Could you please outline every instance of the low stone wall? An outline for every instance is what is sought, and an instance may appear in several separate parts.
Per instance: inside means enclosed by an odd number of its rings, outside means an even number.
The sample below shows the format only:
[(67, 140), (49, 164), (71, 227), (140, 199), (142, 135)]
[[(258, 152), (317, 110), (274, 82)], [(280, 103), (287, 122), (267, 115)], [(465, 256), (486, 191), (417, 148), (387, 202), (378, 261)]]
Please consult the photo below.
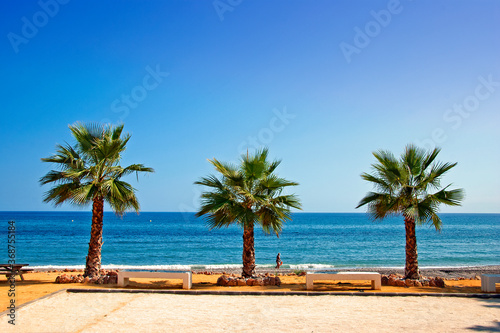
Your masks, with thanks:
[(217, 286), (275, 286), (273, 285), (280, 286), (282, 282), (278, 276), (272, 276), (267, 274), (264, 276), (258, 276), (247, 278), (232, 276), (223, 275), (217, 279)]
[(403, 275), (397, 274), (391, 274), (389, 275), (382, 275), (381, 280), (383, 286), (390, 286), (413, 287), (423, 287), (421, 286), (430, 287), (436, 287), (445, 288), (445, 282), (443, 278), (439, 277), (430, 278), (421, 276), (421, 279), (416, 280), (410, 279), (404, 279)]
[(118, 273), (114, 271), (101, 271), (101, 276), (92, 278), (85, 277), (81, 274), (75, 275), (71, 275), (63, 274), (55, 278), (55, 283), (79, 283), (102, 284), (117, 284), (117, 277)]

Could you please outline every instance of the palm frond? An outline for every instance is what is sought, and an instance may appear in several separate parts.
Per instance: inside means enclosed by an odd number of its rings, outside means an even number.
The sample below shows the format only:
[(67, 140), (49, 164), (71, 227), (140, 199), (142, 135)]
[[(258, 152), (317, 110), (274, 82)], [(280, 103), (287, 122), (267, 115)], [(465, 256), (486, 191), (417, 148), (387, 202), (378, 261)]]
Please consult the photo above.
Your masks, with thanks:
[[(120, 124), (116, 126), (108, 129), (107, 132), (111, 133), (111, 137), (110, 135), (111, 140), (119, 140), (122, 134), (124, 126), (124, 124)], [(128, 141), (128, 138), (131, 136), (127, 134), (126, 136), (127, 140), (125, 141)], [(122, 139), (123, 141), (123, 138)]]
[(433, 194), (430, 194), (428, 197), (432, 200), (439, 203), (451, 206), (460, 206), (465, 196), (465, 191), (464, 193), (463, 189), (445, 190), (451, 185), (448, 185), (448, 186), (441, 190)]
[(384, 198), (385, 194), (373, 192), (369, 192), (364, 196), (366, 197), (363, 197), (355, 208), (359, 208), (367, 204), (381, 200)]
[(386, 179), (386, 177), (383, 178), (377, 177), (374, 175), (366, 173), (363, 173), (361, 176), (363, 179), (372, 183), (376, 189), (380, 189), (380, 190), (388, 193), (392, 193), (394, 190), (393, 188), (394, 184), (389, 183)]
[(138, 212), (140, 208), (138, 201), (135, 195), (135, 190), (129, 183), (115, 179), (110, 179), (105, 182), (104, 186), (104, 190), (110, 193), (104, 197), (116, 213), (121, 216), (125, 211), (133, 209)]
[[(78, 190), (82, 185), (78, 183), (66, 183), (64, 184), (56, 185), (49, 190), (45, 192), (43, 201), (47, 203), (52, 202), (56, 207), (67, 201), (72, 204), (75, 204), (74, 198)], [(83, 203), (86, 204), (87, 202)]]
[(291, 220), (291, 214), (289, 210), (283, 207), (272, 205), (262, 207), (255, 213), (259, 218), (263, 231), (267, 234), (273, 232), (278, 236), (282, 231), (283, 223)]
[(435, 147), (432, 151), (427, 154), (423, 162), (423, 166), (422, 169), (425, 170), (432, 164), (437, 156), (441, 150), (442, 149)]
[(213, 160), (209, 160), (209, 161), (215, 168), (218, 172), (222, 174), (223, 177), (228, 178), (234, 178), (241, 177), (237, 170), (237, 168), (233, 165), (227, 163), (223, 163), (214, 158)]
[(194, 182), (194, 184), (199, 185), (210, 187), (217, 189), (221, 189), (221, 190), (225, 187), (217, 177), (213, 175), (208, 175), (210, 176), (200, 178), (200, 179), (201, 180)]
[(125, 176), (135, 173), (136, 175), (137, 180), (138, 178), (139, 172), (154, 172), (154, 168), (146, 167), (142, 164), (133, 164), (123, 168), (120, 166), (112, 166), (107, 168), (107, 173), (111, 178), (115, 178), (118, 179)]
[(290, 194), (292, 195), (283, 195), (273, 198), (270, 199), (270, 200), (272, 206), (281, 207), (286, 207), (288, 211), (289, 209), (287, 208), (294, 208), (300, 210), (302, 209), (302, 205), (299, 199), (295, 194)]
[(430, 185), (434, 187), (435, 188), (439, 188), (440, 186), (440, 180), (443, 175), (451, 169), (457, 165), (457, 163), (436, 163), (436, 164), (432, 166), (431, 170), (427, 176), (421, 181), (426, 185)]
[(411, 144), (405, 148), (405, 151), (401, 158), (401, 165), (407, 170), (409, 175), (414, 176), (418, 176), (422, 172), (422, 168), (425, 156), (425, 151)]
[(268, 175), (272, 174), (281, 163), (281, 160), (276, 160), (272, 162), (271, 163), (268, 168), (266, 172), (267, 172)]
[(289, 181), (283, 178), (281, 178), (271, 174), (271, 175), (265, 177), (259, 181), (255, 189), (256, 193), (262, 193), (268, 195), (278, 194), (282, 192), (286, 188), (290, 186), (298, 186), (299, 184), (295, 182)]
[(61, 171), (50, 170), (45, 176), (44, 176), (39, 179), (40, 184), (43, 185), (54, 182), (58, 182), (62, 181), (67, 180), (67, 178), (65, 172)]
[(77, 143), (77, 148), (82, 154), (89, 155), (94, 148), (96, 143), (96, 140), (102, 137), (104, 133), (104, 126), (100, 124), (96, 123), (83, 124), (83, 123), (78, 122), (73, 125), (69, 126), (71, 132)]

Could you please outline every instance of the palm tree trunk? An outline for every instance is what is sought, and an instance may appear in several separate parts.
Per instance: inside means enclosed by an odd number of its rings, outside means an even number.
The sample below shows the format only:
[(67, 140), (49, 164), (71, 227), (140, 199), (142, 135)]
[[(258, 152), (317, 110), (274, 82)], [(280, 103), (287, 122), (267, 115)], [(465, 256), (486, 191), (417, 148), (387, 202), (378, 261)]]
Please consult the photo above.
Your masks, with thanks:
[(88, 255), (86, 259), (86, 266), (84, 276), (87, 276), (91, 278), (100, 276), (101, 262), (102, 237), (103, 229), (103, 207), (104, 201), (102, 197), (96, 197), (93, 202), (93, 210), (91, 231), (91, 235), (89, 245)]
[(255, 271), (255, 259), (254, 236), (254, 227), (253, 223), (244, 224), (243, 243), (243, 267), (242, 276), (246, 278), (246, 277), (250, 277), (254, 275)]
[(414, 219), (407, 216), (405, 216), (406, 245), (406, 256), (405, 275), (405, 279), (419, 279), (420, 277), (418, 266), (417, 242), (416, 238), (415, 221)]

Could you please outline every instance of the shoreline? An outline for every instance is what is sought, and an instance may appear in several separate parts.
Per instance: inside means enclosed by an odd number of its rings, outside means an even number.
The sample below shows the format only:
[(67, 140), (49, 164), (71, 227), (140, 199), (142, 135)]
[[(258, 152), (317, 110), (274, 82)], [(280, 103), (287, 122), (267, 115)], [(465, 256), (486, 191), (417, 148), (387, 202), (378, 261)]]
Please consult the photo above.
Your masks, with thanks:
[[(482, 274), (500, 274), (500, 265), (487, 265), (485, 266), (435, 267), (421, 267), (420, 271), (423, 276), (430, 277), (434, 277), (438, 276), (446, 279), (459, 278), (474, 278), (478, 277)], [(365, 267), (311, 268), (301, 269), (283, 268), (277, 269), (270, 267), (261, 267), (257, 266), (255, 270), (256, 274), (274, 273), (288, 274), (297, 272), (320, 271), (332, 271), (377, 272), (384, 275), (397, 274), (404, 274), (404, 267)], [(240, 275), (242, 270), (241, 266), (235, 267), (199, 268), (204, 265), (177, 265), (184, 268), (158, 268), (157, 265), (134, 266), (120, 265), (103, 265), (102, 269), (107, 270), (125, 270), (129, 269), (140, 270), (190, 270), (198, 274), (208, 273), (215, 274), (231, 274)], [(36, 272), (54, 272), (69, 273), (78, 271), (82, 271), (84, 267), (80, 265), (76, 266), (60, 266), (47, 266), (47, 268), (38, 266), (32, 266)]]

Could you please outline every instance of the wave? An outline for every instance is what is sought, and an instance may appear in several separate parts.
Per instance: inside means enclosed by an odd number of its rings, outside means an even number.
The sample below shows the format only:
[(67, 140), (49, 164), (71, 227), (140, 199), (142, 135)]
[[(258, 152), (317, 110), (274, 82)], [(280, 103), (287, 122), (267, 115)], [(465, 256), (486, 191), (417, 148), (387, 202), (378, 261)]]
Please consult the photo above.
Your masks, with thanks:
[[(129, 265), (108, 264), (102, 265), (102, 269), (113, 270), (191, 270), (222, 270), (226, 269), (230, 270), (243, 268), (241, 264), (203, 264), (181, 265)], [(304, 270), (307, 269), (330, 269), (335, 267), (334, 265), (318, 264), (286, 264), (281, 266), (282, 269)], [(83, 269), (86, 267), (83, 265), (41, 265), (39, 266), (30, 266), (31, 268), (41, 270)], [(275, 265), (268, 264), (260, 265), (257, 264), (257, 269), (274, 269)]]
[[(237, 269), (242, 267), (238, 264), (214, 265), (125, 265), (109, 264), (105, 264), (100, 268), (108, 270), (173, 270), (200, 270), (233, 269)], [(30, 268), (41, 270), (51, 270), (74, 269), (84, 269), (86, 265), (42, 265), (38, 266), (30, 266)]]
[[(242, 269), (242, 264), (215, 264), (167, 265), (130, 265), (108, 264), (106, 265), (102, 265), (102, 269), (111, 270), (190, 270), (199, 271), (208, 270), (206, 271), (215, 270), (220, 271), (225, 270), (231, 271)], [(394, 269), (404, 269), (404, 266), (370, 266), (360, 265), (356, 266), (350, 265), (339, 265), (339, 266), (324, 264), (283, 264), (280, 269), (289, 270), (329, 270), (334, 269), (336, 270), (373, 268)], [(82, 270), (86, 267), (83, 265), (40, 265), (36, 266), (29, 266), (36, 270), (56, 270), (73, 269)], [(487, 265), (466, 265), (448, 266), (444, 265), (442, 266), (420, 266), (420, 269), (444, 269), (448, 268), (455, 269), (465, 269), (473, 267), (478, 267), (489, 266)], [(267, 264), (260, 265), (256, 265), (257, 270), (271, 270), (275, 269), (275, 265)]]

